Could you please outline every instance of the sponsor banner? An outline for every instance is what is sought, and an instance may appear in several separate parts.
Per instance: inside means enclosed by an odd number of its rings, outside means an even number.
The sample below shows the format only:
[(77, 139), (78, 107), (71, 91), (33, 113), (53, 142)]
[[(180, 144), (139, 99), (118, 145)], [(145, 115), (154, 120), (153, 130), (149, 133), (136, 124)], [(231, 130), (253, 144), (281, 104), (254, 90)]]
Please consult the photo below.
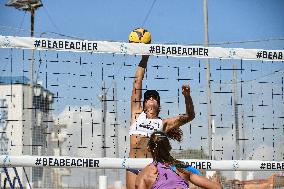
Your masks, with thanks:
[(146, 54), (144, 55), (167, 56), (192, 57), (201, 58), (233, 59), (253, 60), (270, 61), (282, 61), (284, 60), (283, 56), (284, 52), (283, 50), (273, 50), (253, 49), (231, 48), (212, 47), (208, 47), (184, 45), (175, 45), (153, 44), (146, 44), (128, 43), (118, 42), (100, 41), (78, 40), (57, 39), (47, 38), (16, 37), (10, 36), (0, 36), (0, 48), (19, 48), (24, 49), (49, 50), (79, 52), (108, 53), (122, 54), (137, 55)]
[[(128, 169), (126, 168), (143, 169), (147, 165), (153, 161), (151, 158), (86, 158), (80, 157), (48, 156), (16, 156), (0, 155), (0, 167), (15, 167), (19, 166), (30, 167), (58, 167), (81, 168), (98, 168), (100, 169), (105, 168)], [(199, 170), (206, 170), (213, 171), (217, 170), (224, 171), (284, 171), (284, 161), (271, 161), (249, 160), (208, 160), (186, 159), (179, 159), (184, 163)]]

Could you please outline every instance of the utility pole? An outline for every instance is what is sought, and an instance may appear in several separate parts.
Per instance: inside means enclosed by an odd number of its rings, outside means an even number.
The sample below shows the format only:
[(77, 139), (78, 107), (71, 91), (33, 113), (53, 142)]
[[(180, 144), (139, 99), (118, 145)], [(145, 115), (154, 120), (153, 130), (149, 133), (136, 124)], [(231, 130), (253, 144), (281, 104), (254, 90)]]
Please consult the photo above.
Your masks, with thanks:
[[(106, 118), (107, 120), (106, 115), (107, 109), (106, 92), (105, 87), (105, 83), (103, 80), (102, 91), (102, 95), (101, 99), (102, 107), (102, 156), (103, 158), (106, 157)], [(103, 175), (105, 175), (105, 169), (103, 169)]]
[[(30, 33), (31, 37), (34, 37), (34, 28), (35, 12), (38, 8), (43, 6), (41, 2), (41, 0), (24, 0), (26, 1), (20, 0), (9, 0), (9, 2), (5, 5), (7, 6), (11, 6), (19, 10), (27, 11), (31, 13), (31, 17), (30, 19), (31, 23), (30, 28)], [(33, 88), (34, 82), (34, 50), (32, 50), (32, 56), (30, 66), (30, 104), (29, 109), (31, 109), (31, 115), (33, 116), (34, 115), (33, 108), (34, 110), (33, 103), (33, 95), (34, 93)], [(31, 129), (34, 125), (33, 120), (34, 120), (32, 116)]]
[[(43, 5), (41, 2), (41, 0), (24, 0), (26, 1), (20, 0), (9, 0), (6, 6), (10, 6), (15, 8), (19, 10), (27, 11), (31, 13), (31, 17), (30, 19), (31, 23), (30, 28), (30, 36), (33, 37), (34, 37), (34, 29), (35, 11), (39, 8), (43, 6)], [(30, 87), (33, 88), (33, 81), (34, 75), (33, 77), (34, 71), (34, 67), (33, 69), (34, 63), (34, 49), (32, 52), (32, 56), (30, 68)]]
[[(212, 153), (212, 113), (211, 94), (211, 75), (209, 59), (205, 59), (206, 67), (206, 72), (207, 90), (207, 108), (208, 126), (208, 151), (209, 159), (213, 160)], [(208, 2), (207, 0), (203, 0), (203, 4), (204, 22), (204, 27), (205, 47), (208, 47), (209, 42), (208, 27)]]
[[(23, 1), (19, 0), (10, 0), (6, 5), (6, 6), (10, 6), (14, 7), (19, 10), (27, 11), (31, 13), (31, 16), (30, 21), (31, 19), (30, 32), (31, 32), (30, 34), (32, 38), (34, 35), (34, 26), (35, 12), (38, 8), (43, 6), (40, 0), (27, 0)], [(33, 81), (34, 67), (33, 69), (34, 63), (34, 49), (32, 52), (32, 56), (30, 68), (30, 85), (32, 89), (33, 87)]]
[[(106, 94), (107, 94), (105, 86), (105, 82), (103, 80), (102, 85), (102, 93), (101, 97), (102, 111), (102, 125), (101, 123), (102, 129), (102, 157), (105, 158), (106, 156), (106, 124), (107, 116), (106, 118), (107, 107), (107, 103)], [(105, 168), (103, 168), (102, 173), (103, 174), (99, 176), (99, 189), (103, 189), (107, 188), (107, 179), (106, 172)]]
[[(33, 148), (38, 148), (33, 146), (34, 141), (35, 123), (35, 109), (33, 104), (34, 88), (34, 62), (34, 48), (32, 51), (32, 56), (30, 66), (30, 90), (28, 108), (30, 111), (31, 121), (30, 125), (31, 127), (31, 131), (30, 144), (28, 144), (28, 147), (31, 143), (31, 154), (34, 155), (39, 155), (37, 154), (37, 150), (33, 150)], [(30, 32), (31, 37), (34, 37), (34, 24), (35, 12), (38, 8), (43, 6), (41, 2), (41, 0), (9, 0), (6, 6), (10, 6), (15, 8), (19, 10), (27, 11), (31, 13), (31, 17), (30, 19), (31, 23), (30, 27), (31, 33)], [(34, 174), (30, 174), (30, 179), (31, 177), (33, 182), (33, 178), (32, 175)], [(43, 178), (44, 180), (44, 175)]]
[[(117, 85), (115, 81), (114, 82), (114, 104), (115, 120), (114, 124), (115, 126), (115, 152), (116, 156), (114, 157), (119, 158), (119, 148), (118, 133), (119, 135), (118, 130), (118, 117), (117, 100)], [(117, 180), (121, 179), (119, 177), (119, 169), (116, 169), (116, 180)]]
[(236, 67), (234, 63), (233, 68), (233, 100), (234, 115), (235, 129), (235, 141), (236, 147), (236, 160), (240, 160), (240, 151), (239, 134), (239, 127), (238, 110), (238, 104), (237, 81)]
[[(236, 66), (234, 63), (233, 68), (233, 109), (234, 113), (235, 131), (235, 142), (236, 158), (233, 159), (237, 160), (240, 160), (240, 142), (239, 125), (238, 100), (237, 82), (237, 79)], [(235, 171), (235, 179), (243, 181), (243, 172), (241, 171)]]

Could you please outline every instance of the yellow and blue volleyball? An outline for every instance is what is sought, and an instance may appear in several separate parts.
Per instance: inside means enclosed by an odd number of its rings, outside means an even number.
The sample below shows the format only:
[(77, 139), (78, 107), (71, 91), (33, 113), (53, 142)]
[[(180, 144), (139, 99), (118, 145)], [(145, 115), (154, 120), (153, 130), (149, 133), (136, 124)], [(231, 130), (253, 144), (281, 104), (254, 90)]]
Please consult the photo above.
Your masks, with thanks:
[(151, 33), (145, 29), (143, 28), (137, 28), (132, 31), (131, 32), (129, 36), (129, 43), (143, 43), (147, 44), (151, 43)]

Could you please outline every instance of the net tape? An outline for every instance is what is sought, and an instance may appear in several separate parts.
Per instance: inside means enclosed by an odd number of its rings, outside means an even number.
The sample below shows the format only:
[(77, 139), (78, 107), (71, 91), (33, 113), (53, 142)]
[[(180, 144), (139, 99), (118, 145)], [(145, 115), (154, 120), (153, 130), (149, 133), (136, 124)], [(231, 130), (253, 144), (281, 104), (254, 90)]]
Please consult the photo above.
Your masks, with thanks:
[[(111, 169), (123, 169), (130, 168), (141, 169), (153, 161), (151, 158), (97, 158), (75, 157), (57, 156), (16, 156), (0, 155), (0, 167), (16, 167), (20, 166), (27, 167), (51, 167), (56, 168), (60, 167), (77, 168), (95, 168), (100, 169), (104, 168)], [(284, 161), (272, 161), (250, 160), (210, 160), (188, 159), (179, 159), (192, 167), (199, 169), (208, 170), (239, 171), (284, 171)]]
[(257, 60), (266, 61), (283, 61), (284, 50), (271, 50), (255, 49), (233, 48), (210, 47), (183, 45), (155, 44), (148, 44), (102, 41), (78, 40), (44, 38), (23, 37), (5, 36), (0, 36), (0, 48), (17, 48), (24, 49), (47, 50), (78, 52), (107, 53), (123, 54), (134, 55), (143, 55), (168, 56), (189, 57), (206, 58), (229, 59)]

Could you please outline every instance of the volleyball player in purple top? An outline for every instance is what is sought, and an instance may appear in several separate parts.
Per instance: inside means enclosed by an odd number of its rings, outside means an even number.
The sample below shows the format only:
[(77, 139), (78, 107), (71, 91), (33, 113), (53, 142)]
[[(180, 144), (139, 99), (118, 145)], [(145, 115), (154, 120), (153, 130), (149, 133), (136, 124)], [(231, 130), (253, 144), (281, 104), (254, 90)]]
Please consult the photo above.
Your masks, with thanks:
[(154, 161), (150, 164), (139, 173), (136, 179), (135, 185), (135, 189), (189, 189), (189, 182), (193, 183), (193, 184), (202, 188), (209, 189), (218, 189), (222, 188), (220, 184), (216, 182), (210, 180), (202, 176), (193, 173), (189, 171), (186, 167), (185, 163), (177, 160), (173, 158), (170, 154), (171, 146), (169, 140), (167, 136), (164, 132), (158, 131), (152, 134), (148, 143), (148, 149), (152, 155)]

